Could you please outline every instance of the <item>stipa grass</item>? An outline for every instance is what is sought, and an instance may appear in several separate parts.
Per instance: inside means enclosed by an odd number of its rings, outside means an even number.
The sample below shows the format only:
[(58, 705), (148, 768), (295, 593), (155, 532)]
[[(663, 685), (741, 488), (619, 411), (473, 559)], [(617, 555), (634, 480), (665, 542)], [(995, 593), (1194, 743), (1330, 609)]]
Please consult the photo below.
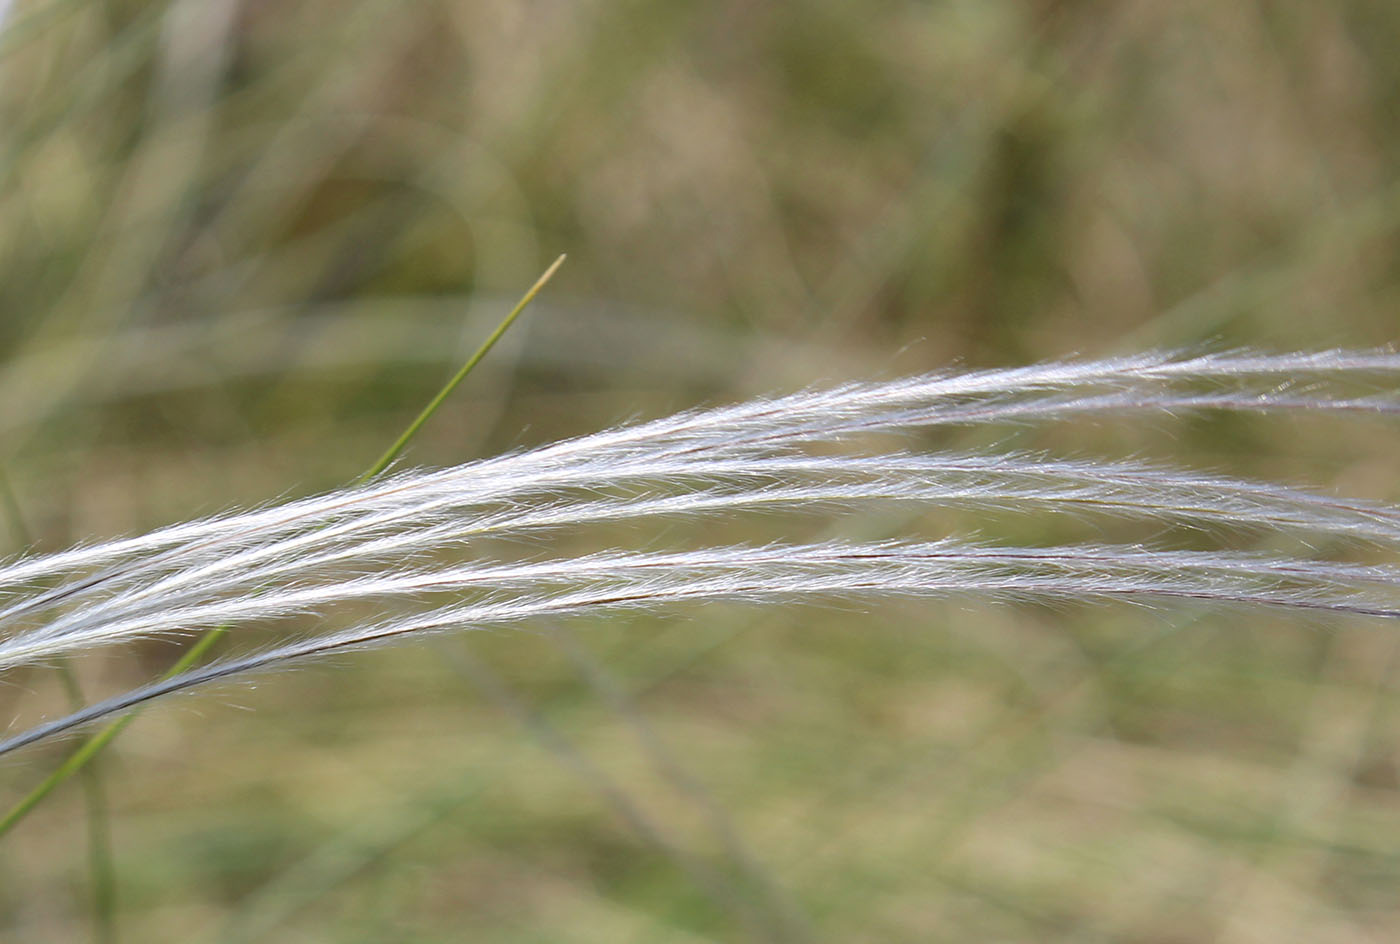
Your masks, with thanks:
[[(126, 692), (0, 741), (1, 754), (170, 694), (220, 680), (234, 680), (317, 656), (455, 629), (518, 624), (550, 616), (666, 607), (720, 600), (766, 603), (895, 595), (1005, 599), (1190, 601), (1400, 618), (1400, 568), (1322, 560), (1308, 553), (1276, 555), (1105, 543), (1006, 548), (963, 538), (801, 543), (502, 557), (504, 543), (611, 522), (640, 522), (780, 510), (826, 515), (892, 502), (1034, 512), (1063, 511), (1209, 526), (1214, 531), (1292, 532), (1305, 539), (1329, 537), (1400, 551), (1400, 508), (1295, 488), (1125, 461), (1070, 459), (1013, 452), (922, 454), (892, 448), (887, 434), (938, 426), (1055, 420), (1109, 413), (1202, 410), (1400, 413), (1400, 353), (1334, 351), (1309, 354), (1152, 355), (986, 371), (952, 372), (883, 383), (856, 384), (677, 415), (444, 470), (408, 473), (301, 501), (172, 526), (154, 533), (11, 562), (0, 573), (9, 600), (0, 609), (0, 671), (148, 637), (227, 626), (275, 625), (289, 615), (322, 614), (327, 627)], [(349, 625), (335, 614), (368, 604), (382, 616)], [(1353, 395), (1358, 384), (1382, 391)]]

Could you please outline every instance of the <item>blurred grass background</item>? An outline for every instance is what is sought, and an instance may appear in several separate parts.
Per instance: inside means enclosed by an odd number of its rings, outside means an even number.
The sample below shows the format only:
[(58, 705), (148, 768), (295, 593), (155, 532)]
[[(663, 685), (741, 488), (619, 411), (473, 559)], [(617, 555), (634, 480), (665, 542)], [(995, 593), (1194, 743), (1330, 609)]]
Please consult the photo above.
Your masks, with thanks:
[[(0, 31), (0, 463), (41, 550), (343, 484), (375, 458), (558, 251), (571, 260), (525, 320), (414, 443), (413, 464), (449, 464), (642, 416), (817, 383), (1165, 346), (1360, 347), (1397, 341), (1400, 325), (1400, 6), (1390, 0), (795, 2), (421, 0), (15, 0)], [(1360, 622), (1320, 626), (1267, 613), (985, 606), (964, 602), (777, 611), (714, 607), (661, 619), (586, 621), (363, 655), (158, 708), (133, 725), (101, 763), (116, 848), (123, 940), (284, 941), (1387, 941), (1400, 929), (1400, 752), (1393, 628)], [(939, 435), (929, 445), (968, 448), (993, 441), (1078, 455), (1137, 455), (1396, 500), (1396, 435), (1384, 424), (1198, 417)], [(70, 786), (0, 848), (0, 932), (6, 940), (82, 940), (89, 930), (82, 802)], [(871, 536), (907, 527), (1030, 542), (1096, 534), (1091, 524), (947, 514), (827, 524)], [(91, 695), (159, 673), (176, 650), (158, 642), (79, 666)], [(6, 718), (58, 710), (58, 683), (40, 672), (0, 688)], [(29, 751), (0, 770), (7, 804), (52, 767), (69, 745)], [(675, 529), (636, 542), (684, 542)]]

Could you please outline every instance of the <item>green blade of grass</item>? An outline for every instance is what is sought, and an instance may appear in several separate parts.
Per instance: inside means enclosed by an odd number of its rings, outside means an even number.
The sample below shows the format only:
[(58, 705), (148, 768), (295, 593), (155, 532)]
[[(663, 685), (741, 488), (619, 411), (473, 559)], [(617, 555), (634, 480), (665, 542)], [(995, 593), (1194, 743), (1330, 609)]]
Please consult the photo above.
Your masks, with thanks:
[[(4, 835), (19, 822), (55, 788), (87, 765), (129, 724), (137, 717), (138, 712), (132, 712), (107, 725), (97, 734), (87, 740), (10, 810), (0, 821), (0, 837)], [(217, 628), (206, 633), (165, 673), (165, 677), (170, 677), (191, 667), (207, 652), (226, 630)]]
[(506, 332), (517, 318), (534, 299), (566, 259), (566, 254), (561, 254), (537, 280), (495, 329), (409, 425), (402, 434), (378, 460), (356, 480), (357, 484), (362, 484), (378, 476), (394, 462), (421, 428), (469, 373), (473, 370)]
[[(539, 293), (565, 260), (566, 255), (560, 255), (539, 278), (458, 371), (439, 391), (384, 454), (368, 469), (356, 479), (357, 484), (367, 482), (378, 476), (394, 462), (421, 428), (465, 378), (480, 362)], [(5, 835), (58, 786), (85, 767), (139, 714), (139, 708), (109, 724), (74, 751), (57, 768), (11, 808), (0, 821), (0, 838)], [(170, 678), (193, 666), (226, 631), (226, 627), (219, 627), (205, 633), (161, 678)]]

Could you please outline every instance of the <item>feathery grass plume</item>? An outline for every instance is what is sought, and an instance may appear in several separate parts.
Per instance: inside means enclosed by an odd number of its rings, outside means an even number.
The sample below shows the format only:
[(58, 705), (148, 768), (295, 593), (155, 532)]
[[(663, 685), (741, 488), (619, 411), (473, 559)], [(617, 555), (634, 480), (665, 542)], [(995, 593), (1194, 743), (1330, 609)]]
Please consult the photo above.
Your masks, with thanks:
[[(889, 449), (866, 435), (938, 426), (1067, 419), (1096, 414), (1201, 410), (1399, 413), (1400, 353), (1334, 351), (1308, 354), (1147, 355), (996, 370), (949, 372), (883, 383), (851, 384), (668, 417), (443, 470), (405, 473), (313, 498), (176, 525), (145, 535), (14, 561), (0, 569), (0, 671), (143, 638), (216, 626), (271, 625), (291, 615), (321, 613), (331, 627), (338, 607), (373, 601), (385, 614), (367, 624), (300, 636), (113, 697), (0, 742), (0, 754), (177, 691), (330, 653), (456, 628), (514, 624), (547, 616), (669, 607), (694, 601), (784, 602), (893, 595), (1058, 600), (1193, 600), (1389, 618), (1400, 617), (1400, 569), (1291, 556), (1101, 544), (1003, 548), (963, 539), (796, 544), (500, 558), (499, 541), (613, 523), (779, 511), (825, 515), (892, 503), (1183, 522), (1216, 530), (1335, 538), (1400, 552), (1400, 508), (1288, 487), (1126, 461), (1067, 459), (1016, 452), (921, 454)], [(467, 560), (443, 563), (444, 552), (454, 549)], [(1357, 397), (1355, 386), (1380, 388)]]

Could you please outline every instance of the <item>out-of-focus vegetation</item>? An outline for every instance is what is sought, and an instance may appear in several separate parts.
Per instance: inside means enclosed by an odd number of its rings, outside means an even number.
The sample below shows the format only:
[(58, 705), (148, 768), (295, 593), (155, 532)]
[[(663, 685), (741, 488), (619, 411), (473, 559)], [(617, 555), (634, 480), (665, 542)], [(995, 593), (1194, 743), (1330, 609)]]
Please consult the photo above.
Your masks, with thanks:
[[(826, 381), (1164, 346), (1359, 347), (1398, 340), (1400, 312), (1400, 6), (1390, 0), (1159, 3), (1050, 0), (777, 4), (328, 0), (15, 0), (0, 30), (0, 463), (40, 549), (343, 484), (373, 460), (558, 251), (572, 257), (545, 297), (413, 445), (412, 463), (445, 464), (690, 405)], [(125, 733), (100, 765), (113, 825), (122, 935), (133, 940), (431, 941), (823, 940), (1382, 941), (1400, 932), (1400, 757), (1393, 627), (1230, 612), (981, 606), (968, 601), (832, 611), (711, 608), (670, 618), (567, 623), (365, 655), (158, 708)], [(1002, 442), (1081, 455), (1138, 455), (1396, 499), (1395, 425), (1204, 418), (1002, 431)], [(0, 846), (0, 934), (8, 940), (77, 940), (88, 931), (84, 810), (73, 789), (55, 797)], [(158, 642), (78, 666), (90, 696), (159, 673), (177, 650)], [(931, 514), (921, 528), (1038, 541), (1074, 533), (1074, 523)], [(64, 700), (56, 679), (37, 672), (0, 689), (6, 718), (54, 711)], [(72, 746), (59, 743), (4, 766), (5, 797), (20, 795)], [(893, 521), (839, 520), (830, 532), (880, 536)], [(934, 443), (971, 449), (986, 433)]]

